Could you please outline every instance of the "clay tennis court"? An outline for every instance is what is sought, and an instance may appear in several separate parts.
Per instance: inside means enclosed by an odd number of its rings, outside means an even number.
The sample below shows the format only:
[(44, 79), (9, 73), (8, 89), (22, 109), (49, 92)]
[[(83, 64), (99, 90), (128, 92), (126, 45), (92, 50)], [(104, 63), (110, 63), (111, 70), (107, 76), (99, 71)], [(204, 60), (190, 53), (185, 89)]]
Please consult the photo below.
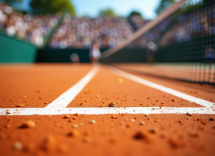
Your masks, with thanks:
[(12, 155), (120, 155), (167, 155), (213, 155), (214, 151), (215, 137), (214, 105), (215, 101), (215, 89), (213, 85), (191, 83), (153, 76), (139, 72), (132, 72), (130, 68), (126, 70), (126, 65), (115, 65), (113, 66), (101, 65), (92, 66), (91, 64), (48, 64), (18, 65), (0, 65), (0, 89), (0, 142), (1, 156)]

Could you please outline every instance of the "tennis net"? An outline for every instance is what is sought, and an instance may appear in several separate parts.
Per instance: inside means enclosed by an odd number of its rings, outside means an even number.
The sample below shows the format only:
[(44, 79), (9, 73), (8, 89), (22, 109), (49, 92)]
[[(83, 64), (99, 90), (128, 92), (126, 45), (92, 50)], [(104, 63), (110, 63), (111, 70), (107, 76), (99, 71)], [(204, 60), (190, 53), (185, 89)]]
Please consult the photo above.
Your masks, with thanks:
[(140, 70), (143, 72), (164, 77), (172, 78), (192, 82), (215, 84), (215, 66), (214, 62), (215, 58), (215, 0), (182, 0), (175, 3), (164, 11), (154, 20), (148, 23), (138, 30), (129, 38), (124, 42), (106, 51), (102, 55), (102, 62), (110, 64), (121, 63), (140, 63), (142, 64), (128, 66), (127, 64), (124, 67), (134, 70)]

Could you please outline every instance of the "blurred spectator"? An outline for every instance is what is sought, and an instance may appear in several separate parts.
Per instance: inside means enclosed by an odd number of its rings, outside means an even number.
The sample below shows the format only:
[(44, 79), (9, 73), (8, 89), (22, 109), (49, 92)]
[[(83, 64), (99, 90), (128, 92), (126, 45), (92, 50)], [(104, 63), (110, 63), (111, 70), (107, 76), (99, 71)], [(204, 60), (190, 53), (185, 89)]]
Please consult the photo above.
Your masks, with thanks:
[(54, 48), (90, 48), (92, 40), (96, 39), (98, 42), (101, 48), (108, 48), (120, 43), (131, 35), (132, 35), (133, 31), (131, 27), (125, 18), (119, 17), (116, 18), (106, 17), (91, 18), (85, 17), (80, 18), (76, 17), (72, 17), (69, 15), (65, 15), (64, 19), (61, 25), (55, 33), (52, 38), (50, 42), (50, 46)]
[(40, 46), (43, 44), (43, 37), (50, 33), (50, 32), (56, 25), (60, 17), (60, 14), (52, 15), (37, 15), (23, 14), (15, 11), (9, 6), (5, 4), (0, 4), (0, 28), (5, 29), (6, 33), (10, 36), (14, 36), (15, 35), (19, 37), (20, 38), (25, 38), (29, 39), (32, 43), (37, 45)]
[(90, 50), (90, 57), (91, 61), (93, 64), (98, 63), (101, 56), (100, 50), (100, 46), (97, 40), (94, 40), (92, 43)]

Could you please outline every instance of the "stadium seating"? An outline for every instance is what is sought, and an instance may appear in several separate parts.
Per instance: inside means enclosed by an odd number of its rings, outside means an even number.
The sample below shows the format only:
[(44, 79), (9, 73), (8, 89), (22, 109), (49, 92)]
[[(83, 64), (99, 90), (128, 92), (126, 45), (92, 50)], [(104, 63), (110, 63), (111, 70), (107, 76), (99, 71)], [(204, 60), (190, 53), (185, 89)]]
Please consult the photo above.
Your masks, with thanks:
[(9, 36), (16, 36), (22, 39), (27, 39), (31, 41), (31, 43), (36, 44), (34, 45), (41, 46), (44, 42), (44, 37), (50, 33), (50, 32), (56, 25), (61, 16), (61, 14), (49, 15), (38, 15), (24, 14), (17, 12), (14, 10), (9, 6), (5, 4), (0, 4), (0, 29), (1, 29), (6, 32)]
[(215, 14), (215, 5), (211, 6), (208, 6), (200, 10), (198, 10), (191, 12), (188, 14), (182, 14), (176, 18), (175, 23), (176, 23), (170, 30), (165, 33), (159, 43), (160, 46), (162, 47), (170, 45), (175, 43), (179, 43), (191, 40), (193, 37), (200, 36), (205, 37), (215, 35), (215, 28), (214, 24)]
[(96, 39), (99, 41), (101, 48), (107, 48), (115, 45), (118, 44), (130, 36), (133, 32), (132, 28), (125, 18), (121, 17), (114, 18), (106, 17), (91, 18), (85, 17), (72, 17), (69, 15), (65, 15), (64, 19), (61, 25), (55, 33), (52, 38), (50, 42), (50, 46), (53, 48), (59, 48), (63, 49), (68, 48), (89, 48), (91, 44), (92, 40)]

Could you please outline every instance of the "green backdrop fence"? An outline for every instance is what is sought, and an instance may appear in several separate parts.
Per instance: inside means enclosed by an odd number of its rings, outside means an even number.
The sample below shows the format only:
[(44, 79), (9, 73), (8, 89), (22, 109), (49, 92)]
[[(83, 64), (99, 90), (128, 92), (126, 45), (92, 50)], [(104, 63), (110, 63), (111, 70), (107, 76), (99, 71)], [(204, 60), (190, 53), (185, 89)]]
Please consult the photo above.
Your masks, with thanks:
[[(89, 53), (89, 49), (58, 49), (54, 49), (46, 47), (47, 48), (39, 49), (37, 51), (36, 62), (47, 62), (52, 63), (50, 62), (57, 63), (63, 62), (66, 63), (71, 62), (70, 59), (70, 55), (74, 53), (78, 54), (79, 56), (80, 62), (81, 62), (85, 63), (90, 62)], [(102, 52), (107, 49), (101, 49), (101, 53)]]
[(4, 34), (0, 33), (0, 63), (31, 63), (35, 62), (36, 53), (37, 51), (37, 47), (34, 45), (24, 41), (8, 36)]

